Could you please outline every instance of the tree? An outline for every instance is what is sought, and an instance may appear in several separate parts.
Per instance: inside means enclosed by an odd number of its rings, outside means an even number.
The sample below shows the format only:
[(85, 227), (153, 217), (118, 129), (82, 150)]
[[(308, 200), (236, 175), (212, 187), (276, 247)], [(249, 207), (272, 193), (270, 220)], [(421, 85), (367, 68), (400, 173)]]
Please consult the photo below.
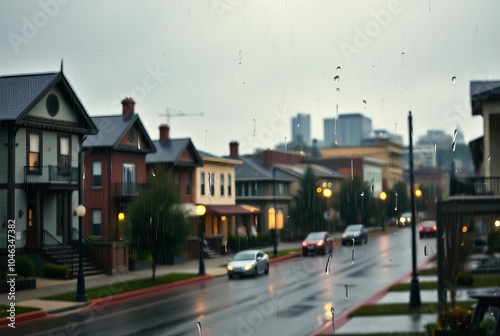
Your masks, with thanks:
[(290, 209), (292, 222), (295, 227), (300, 233), (304, 233), (312, 231), (320, 231), (323, 219), (322, 215), (324, 210), (326, 210), (326, 202), (321, 195), (317, 193), (317, 179), (314, 173), (310, 167), (308, 167), (303, 177), (300, 181), (300, 187), (297, 193), (294, 197), (294, 206)]
[(159, 262), (173, 260), (174, 253), (182, 250), (189, 232), (188, 220), (186, 214), (179, 205), (182, 203), (179, 193), (175, 186), (171, 175), (158, 166), (155, 170), (155, 177), (148, 187), (140, 191), (139, 196), (129, 205), (128, 210), (129, 239), (141, 253), (146, 253), (152, 257), (152, 280), (155, 281), (156, 266)]
[(397, 181), (394, 185), (388, 194), (387, 201), (388, 202), (387, 213), (386, 215), (389, 217), (394, 217), (398, 218), (400, 214), (401, 214), (409, 209), (409, 201), (407, 185), (404, 181)]
[(340, 212), (340, 216), (346, 225), (356, 223), (371, 224), (374, 219), (379, 217), (377, 212), (380, 207), (377, 207), (378, 195), (373, 195), (371, 186), (367, 183), (362, 183), (360, 179), (355, 177), (351, 180), (347, 181), (342, 184), (339, 194), (337, 207)]

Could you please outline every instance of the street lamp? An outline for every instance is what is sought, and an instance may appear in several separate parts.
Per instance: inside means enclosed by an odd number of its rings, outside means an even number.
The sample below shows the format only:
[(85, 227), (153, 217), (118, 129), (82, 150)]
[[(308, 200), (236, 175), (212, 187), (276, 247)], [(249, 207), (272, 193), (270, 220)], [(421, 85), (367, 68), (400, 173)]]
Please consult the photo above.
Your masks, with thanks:
[(387, 198), (387, 194), (383, 191), (379, 193), (379, 199), (382, 203), (382, 225), (384, 232), (385, 230), (385, 202)]
[(75, 212), (78, 217), (79, 237), (78, 236), (79, 244), (79, 267), (77, 281), (77, 286), (76, 301), (81, 302), (86, 302), (87, 298), (85, 288), (85, 281), (83, 272), (82, 239), (82, 220), (86, 213), (86, 209), (81, 203), (75, 210)]
[(330, 214), (329, 203), (329, 199), (332, 195), (332, 190), (328, 188), (324, 188), (322, 193), (324, 198), (326, 199), (327, 210), (328, 222), (328, 229), (330, 232), (332, 231), (330, 227), (331, 213)]
[(205, 275), (205, 269), (203, 253), (203, 244), (204, 246), (203, 240), (204, 242), (203, 228), (202, 217), (205, 215), (206, 211), (206, 207), (203, 205), (197, 205), (195, 210), (197, 215), (199, 218), (199, 240), (200, 238), (199, 245), (199, 275)]
[(273, 188), (274, 218), (274, 229), (273, 250), (273, 256), (277, 257), (278, 253), (278, 246), (277, 248), (278, 242), (278, 227), (277, 218), (276, 197), (276, 189), (275, 172), (278, 167), (274, 166), (272, 170), (273, 182)]

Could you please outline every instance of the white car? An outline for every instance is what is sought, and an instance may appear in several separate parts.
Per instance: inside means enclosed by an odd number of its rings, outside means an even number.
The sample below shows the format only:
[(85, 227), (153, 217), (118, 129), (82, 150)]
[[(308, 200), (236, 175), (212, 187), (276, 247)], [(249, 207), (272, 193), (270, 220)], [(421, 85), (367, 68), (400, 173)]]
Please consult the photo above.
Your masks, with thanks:
[(258, 250), (245, 250), (238, 253), (231, 259), (228, 261), (227, 268), (228, 279), (233, 279), (234, 275), (241, 275), (239, 276), (247, 275), (256, 276), (260, 273), (269, 274), (269, 256), (262, 251)]
[(411, 225), (412, 213), (410, 212), (404, 212), (400, 217), (398, 222), (398, 226), (402, 226)]

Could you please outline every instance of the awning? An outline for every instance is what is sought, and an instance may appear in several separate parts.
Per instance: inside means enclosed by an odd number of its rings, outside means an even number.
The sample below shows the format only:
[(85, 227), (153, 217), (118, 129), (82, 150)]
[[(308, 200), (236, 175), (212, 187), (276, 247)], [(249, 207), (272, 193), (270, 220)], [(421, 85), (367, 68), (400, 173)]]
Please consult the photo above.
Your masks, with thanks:
[(208, 213), (215, 213), (219, 215), (247, 215), (253, 213), (253, 212), (240, 205), (206, 205), (207, 214)]
[(252, 213), (260, 213), (260, 209), (256, 207), (249, 205), (242, 205), (240, 206), (248, 210)]

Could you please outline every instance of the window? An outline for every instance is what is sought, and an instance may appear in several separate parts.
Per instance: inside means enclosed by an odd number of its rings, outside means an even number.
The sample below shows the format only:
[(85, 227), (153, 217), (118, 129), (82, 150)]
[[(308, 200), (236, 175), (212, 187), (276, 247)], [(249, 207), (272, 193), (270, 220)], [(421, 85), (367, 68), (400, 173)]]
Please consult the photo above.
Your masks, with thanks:
[(232, 183), (231, 174), (228, 174), (227, 177), (228, 182), (227, 189), (227, 193), (230, 198), (232, 195)]
[(220, 196), (224, 196), (224, 174), (220, 174)]
[(135, 195), (136, 179), (136, 168), (134, 163), (123, 163), (123, 174), (122, 178), (123, 188), (123, 194), (121, 195), (128, 195), (130, 196)]
[(210, 173), (209, 175), (209, 179), (210, 195), (213, 196), (214, 196), (214, 173)]
[(98, 188), (102, 187), (102, 162), (100, 161), (93, 161), (92, 164), (92, 187), (94, 188)]
[(205, 174), (206, 173), (202, 172), (200, 174), (200, 195), (203, 196), (205, 195)]
[(28, 146), (29, 150), (28, 157), (28, 168), (30, 172), (40, 172), (41, 164), (41, 134), (37, 132), (29, 132), (28, 135)]
[(186, 196), (192, 195), (191, 194), (191, 175), (190, 173), (186, 173), (185, 178), (185, 192)]
[(177, 170), (174, 174), (174, 184), (177, 191), (180, 192), (180, 174)]
[(70, 137), (68, 136), (59, 136), (58, 139), (58, 165), (59, 173), (69, 173), (69, 168), (71, 165), (70, 149), (71, 145)]
[(100, 209), (92, 209), (91, 217), (92, 223), (92, 235), (95, 236), (102, 236), (102, 213)]

